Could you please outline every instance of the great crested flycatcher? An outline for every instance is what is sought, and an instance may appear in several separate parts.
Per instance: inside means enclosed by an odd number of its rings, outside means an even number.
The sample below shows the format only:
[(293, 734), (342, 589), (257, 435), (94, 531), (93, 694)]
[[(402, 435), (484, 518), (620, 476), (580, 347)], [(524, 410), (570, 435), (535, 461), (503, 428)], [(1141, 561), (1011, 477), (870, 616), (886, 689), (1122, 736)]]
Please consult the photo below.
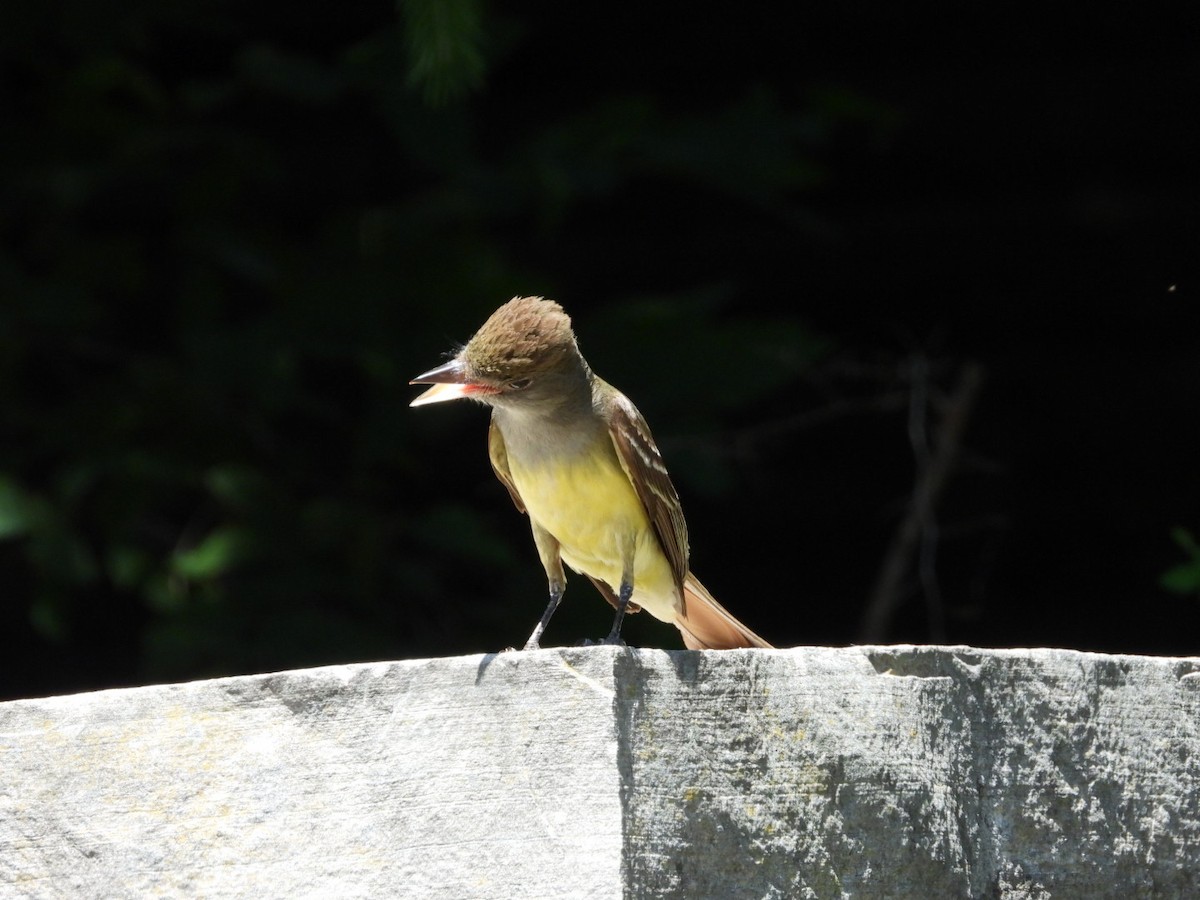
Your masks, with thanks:
[(515, 298), (499, 308), (450, 361), (415, 378), (411, 383), (435, 385), (412, 401), (413, 406), (466, 397), (492, 406), (488, 448), (492, 467), (520, 511), (528, 513), (537, 550), (549, 582), (550, 602), (524, 648), (535, 649), (567, 585), (562, 563), (588, 577), (617, 612), (607, 643), (617, 643), (625, 611), (644, 609), (659, 620), (677, 625), (690, 650), (771, 646), (725, 611), (688, 569), (688, 537), (680, 502), (644, 418), (624, 395), (594, 374), (580, 353), (568, 316), (557, 303), (538, 297)]

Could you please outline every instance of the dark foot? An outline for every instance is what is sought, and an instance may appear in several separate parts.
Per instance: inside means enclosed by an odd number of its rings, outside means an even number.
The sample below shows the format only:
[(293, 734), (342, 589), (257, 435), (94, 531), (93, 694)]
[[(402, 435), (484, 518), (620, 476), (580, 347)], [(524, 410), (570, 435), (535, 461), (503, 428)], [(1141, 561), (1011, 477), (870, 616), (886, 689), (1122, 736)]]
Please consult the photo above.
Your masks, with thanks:
[(612, 646), (627, 647), (626, 643), (618, 636), (610, 635), (605, 638), (600, 640), (585, 639), (577, 645), (583, 647), (596, 646)]
[(619, 637), (614, 640), (610, 636), (600, 640), (584, 639), (575, 646), (582, 647), (613, 646), (618, 646), (623, 647), (628, 646)]

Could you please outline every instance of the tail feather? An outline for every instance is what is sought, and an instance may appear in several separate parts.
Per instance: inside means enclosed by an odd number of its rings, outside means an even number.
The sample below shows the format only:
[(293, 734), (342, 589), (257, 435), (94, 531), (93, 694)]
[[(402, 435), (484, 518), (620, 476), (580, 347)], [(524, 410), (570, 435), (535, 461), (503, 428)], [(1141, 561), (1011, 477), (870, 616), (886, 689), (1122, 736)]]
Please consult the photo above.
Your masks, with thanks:
[(685, 646), (689, 649), (726, 649), (754, 647), (772, 649), (771, 645), (746, 627), (723, 608), (690, 571), (683, 584), (684, 601), (681, 612), (677, 613), (675, 623), (681, 632)]

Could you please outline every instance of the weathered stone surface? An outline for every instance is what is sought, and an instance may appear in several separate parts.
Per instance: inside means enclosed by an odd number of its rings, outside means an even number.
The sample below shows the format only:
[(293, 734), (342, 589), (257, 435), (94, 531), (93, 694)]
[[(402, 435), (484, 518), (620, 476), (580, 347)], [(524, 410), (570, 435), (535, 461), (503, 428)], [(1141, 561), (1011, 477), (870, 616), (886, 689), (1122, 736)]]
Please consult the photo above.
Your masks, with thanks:
[(691, 653), (597, 647), (328, 668), (0, 704), (0, 897), (700, 897), (1063, 898), (1200, 896), (1200, 659), (1163, 659), (1044, 650), (891, 647)]
[(477, 657), (338, 667), (0, 704), (0, 896), (108, 898), (167, 896), (282, 898), (485, 897), (560, 896), (556, 884), (576, 885), (612, 897), (620, 881), (621, 818), (610, 658), (598, 653), (567, 657), (544, 651), (486, 660)]

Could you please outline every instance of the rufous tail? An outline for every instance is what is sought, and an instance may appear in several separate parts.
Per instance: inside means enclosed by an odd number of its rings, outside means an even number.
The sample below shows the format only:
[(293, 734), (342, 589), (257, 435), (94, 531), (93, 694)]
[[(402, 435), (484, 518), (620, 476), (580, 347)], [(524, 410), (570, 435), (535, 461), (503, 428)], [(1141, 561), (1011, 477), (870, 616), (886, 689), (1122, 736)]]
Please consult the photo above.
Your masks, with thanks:
[(757, 647), (771, 649), (771, 645), (736, 619), (723, 608), (690, 571), (684, 581), (683, 588), (684, 598), (683, 611), (676, 615), (675, 623), (681, 632), (685, 646), (689, 649), (725, 649)]

